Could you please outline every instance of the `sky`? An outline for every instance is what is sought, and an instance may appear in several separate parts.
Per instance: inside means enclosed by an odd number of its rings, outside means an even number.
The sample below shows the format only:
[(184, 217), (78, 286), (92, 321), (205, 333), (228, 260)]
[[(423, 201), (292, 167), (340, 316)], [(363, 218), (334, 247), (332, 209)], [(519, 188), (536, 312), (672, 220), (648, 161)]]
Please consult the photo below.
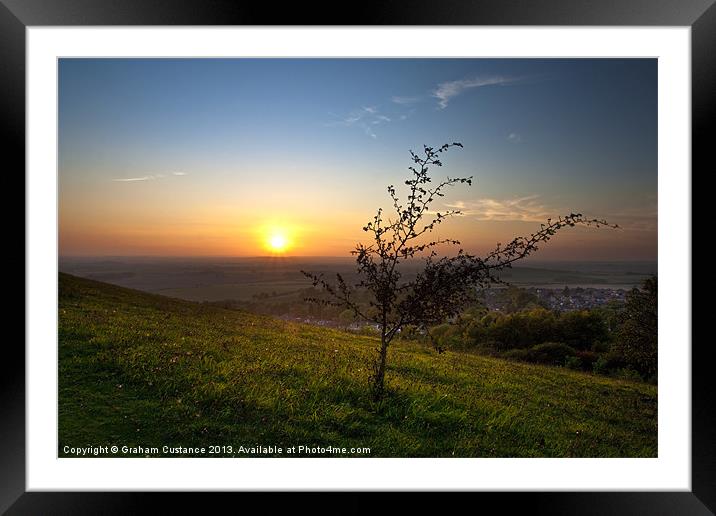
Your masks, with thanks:
[(460, 209), (463, 213), (440, 226), (436, 236), (459, 239), (466, 251), (481, 254), (519, 235), (530, 235), (547, 219), (575, 212), (621, 225), (621, 229), (568, 228), (538, 252), (540, 260), (657, 260), (657, 61), (653, 59), (59, 59), (59, 243), (61, 256), (258, 256), (276, 254), (307, 256), (345, 256), (368, 235), (361, 229), (379, 207), (390, 208), (387, 185), (400, 185), (409, 177), (410, 151), (458, 141), (465, 147), (450, 149), (432, 176), (474, 176), (473, 184), (452, 187), (434, 209)]

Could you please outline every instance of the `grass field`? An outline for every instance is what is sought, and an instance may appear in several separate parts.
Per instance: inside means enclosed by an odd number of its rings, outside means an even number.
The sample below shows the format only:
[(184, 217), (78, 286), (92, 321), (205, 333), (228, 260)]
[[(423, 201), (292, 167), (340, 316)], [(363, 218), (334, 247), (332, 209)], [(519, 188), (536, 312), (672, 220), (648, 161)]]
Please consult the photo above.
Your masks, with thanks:
[(361, 456), (382, 457), (653, 457), (657, 455), (657, 387), (557, 368), (523, 364), (456, 352), (439, 354), (416, 343), (399, 342), (390, 351), (387, 379), (390, 395), (380, 404), (374, 404), (369, 397), (366, 365), (378, 341), (372, 338), (197, 304), (59, 274), (59, 456), (72, 456), (63, 447), (108, 446), (232, 446), (232, 452), (220, 447), (219, 456), (256, 456), (237, 449), (258, 446), (327, 446), (371, 449)]

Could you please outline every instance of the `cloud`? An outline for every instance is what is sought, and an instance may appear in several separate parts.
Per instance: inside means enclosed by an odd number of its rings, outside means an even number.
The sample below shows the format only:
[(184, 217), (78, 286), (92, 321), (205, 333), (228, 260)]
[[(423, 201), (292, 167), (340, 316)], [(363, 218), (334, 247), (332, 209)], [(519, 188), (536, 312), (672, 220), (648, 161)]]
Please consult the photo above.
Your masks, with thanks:
[(482, 221), (510, 221), (533, 222), (544, 222), (548, 217), (556, 218), (559, 212), (540, 203), (538, 194), (529, 196), (507, 199), (498, 199), (486, 198), (469, 201), (461, 201), (451, 204), (447, 204), (447, 207), (460, 210), (463, 216), (470, 216)]
[(347, 127), (356, 126), (362, 128), (365, 134), (374, 139), (377, 139), (377, 135), (370, 126), (376, 126), (392, 122), (393, 119), (388, 116), (381, 114), (378, 108), (374, 106), (364, 106), (343, 116), (331, 115), (338, 119), (325, 125), (328, 126), (342, 126)]
[(399, 120), (406, 120), (412, 116), (415, 112), (417, 110), (413, 109), (411, 109), (407, 112), (402, 114), (401, 113), (398, 117)]
[(392, 102), (401, 105), (408, 105), (417, 103), (422, 101), (423, 96), (394, 96), (390, 98)]
[[(544, 223), (549, 218), (556, 220), (558, 216), (566, 214), (569, 210), (555, 208), (540, 202), (538, 194), (528, 196), (505, 199), (484, 198), (470, 201), (460, 201), (450, 204), (445, 204), (448, 208), (460, 210), (462, 216), (468, 216), (480, 221), (527, 222), (533, 222)], [(603, 216), (608, 222), (619, 225), (622, 230), (652, 232), (657, 230), (657, 215), (655, 207), (646, 206), (615, 212), (605, 212)], [(596, 218), (603, 218), (601, 213)]]
[(326, 125), (331, 126), (339, 125), (346, 126), (351, 126), (359, 122), (372, 119), (373, 118), (378, 118), (378, 110), (374, 107), (360, 107), (362, 108), (352, 111), (344, 116), (332, 115), (339, 119)]
[[(148, 181), (165, 178), (168, 176), (162, 173), (157, 174), (137, 177), (125, 178), (115, 178), (111, 180), (114, 182), (137, 182)], [(172, 172), (171, 175), (174, 176), (184, 176), (189, 175), (185, 172)]]
[(342, 121), (347, 125), (351, 125), (356, 122), (362, 119), (362, 114), (357, 114), (355, 115), (349, 115), (345, 117)]
[(446, 82), (440, 83), (432, 93), (432, 96), (438, 99), (438, 105), (440, 109), (445, 109), (448, 105), (451, 99), (459, 95), (466, 90), (476, 88), (493, 85), (505, 84), (514, 81), (514, 79), (506, 78), (499, 76), (490, 76), (488, 77), (480, 77)]
[(377, 136), (370, 127), (369, 125), (365, 124), (364, 123), (363, 128), (364, 130), (367, 135), (374, 139), (377, 139)]
[(518, 143), (522, 142), (522, 138), (520, 134), (516, 133), (512, 132), (514, 133), (510, 133), (507, 137), (507, 140), (514, 143)]
[(155, 179), (155, 176), (141, 176), (143, 177), (125, 178), (120, 178), (112, 179), (112, 181), (117, 182), (129, 182), (146, 181)]

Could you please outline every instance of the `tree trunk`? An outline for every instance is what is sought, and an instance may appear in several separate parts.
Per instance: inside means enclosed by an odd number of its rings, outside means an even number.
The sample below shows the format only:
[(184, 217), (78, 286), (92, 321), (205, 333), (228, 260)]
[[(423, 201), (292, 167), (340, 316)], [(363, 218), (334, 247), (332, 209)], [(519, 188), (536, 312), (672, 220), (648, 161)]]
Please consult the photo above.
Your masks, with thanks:
[(376, 361), (374, 373), (374, 378), (373, 393), (375, 401), (379, 401), (383, 398), (384, 392), (384, 382), (386, 361), (388, 345), (389, 343), (384, 332), (381, 334), (381, 346), (379, 351), (379, 355)]

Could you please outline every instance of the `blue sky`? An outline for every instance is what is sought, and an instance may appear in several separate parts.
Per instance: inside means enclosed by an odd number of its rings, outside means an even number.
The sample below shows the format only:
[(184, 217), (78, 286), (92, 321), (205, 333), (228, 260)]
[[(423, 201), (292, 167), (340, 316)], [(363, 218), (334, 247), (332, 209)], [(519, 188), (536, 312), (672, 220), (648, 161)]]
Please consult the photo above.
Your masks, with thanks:
[[(657, 129), (657, 60), (631, 59), (61, 59), (59, 87), (60, 241), (63, 254), (203, 254), (202, 248), (220, 254), (255, 254), (256, 249), (223, 238), (249, 238), (243, 224), (256, 225), (263, 218), (299, 219), (304, 231), (296, 253), (335, 254), (361, 234), (354, 232), (385, 200), (385, 185), (403, 180), (409, 163), (408, 150), (459, 140), (465, 147), (448, 155), (442, 174), (475, 176), (474, 187), (455, 189), (444, 203), (461, 207), (466, 215), (454, 227), (476, 251), (488, 248), (497, 237), (531, 229), (542, 216), (576, 211), (617, 221), (626, 229), (609, 237), (581, 231), (557, 244), (545, 258), (656, 259)], [(318, 206), (332, 213), (330, 230), (321, 236)], [(177, 226), (198, 228), (183, 242)], [(158, 243), (151, 233), (175, 237)], [(189, 242), (204, 237), (202, 247)]]

